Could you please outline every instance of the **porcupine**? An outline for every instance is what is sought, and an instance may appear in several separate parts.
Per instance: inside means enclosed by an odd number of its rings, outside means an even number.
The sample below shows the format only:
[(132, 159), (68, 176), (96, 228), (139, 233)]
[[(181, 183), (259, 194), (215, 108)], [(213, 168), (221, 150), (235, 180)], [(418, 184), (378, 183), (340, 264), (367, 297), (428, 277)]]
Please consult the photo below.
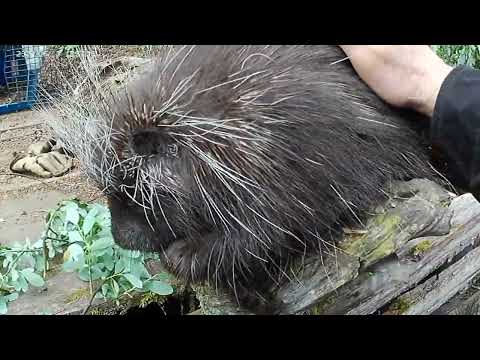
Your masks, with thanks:
[(311, 254), (321, 256), (329, 251), (341, 234), (342, 227), (361, 224), (366, 211), (385, 199), (385, 187), (393, 180), (434, 177), (427, 150), (408, 118), (382, 101), (359, 78), (338, 46), (256, 46), (192, 46), (174, 47), (159, 56), (144, 74), (127, 85), (124, 91), (106, 97), (98, 95), (88, 106), (71, 105), (61, 108), (66, 118), (52, 124), (58, 135), (83, 164), (87, 172), (108, 195), (114, 239), (123, 248), (158, 252), (168, 270), (186, 282), (200, 283), (206, 281), (214, 287), (230, 290), (241, 305), (250, 306), (252, 298), (268, 299), (268, 291), (287, 277), (285, 270), (292, 260)]

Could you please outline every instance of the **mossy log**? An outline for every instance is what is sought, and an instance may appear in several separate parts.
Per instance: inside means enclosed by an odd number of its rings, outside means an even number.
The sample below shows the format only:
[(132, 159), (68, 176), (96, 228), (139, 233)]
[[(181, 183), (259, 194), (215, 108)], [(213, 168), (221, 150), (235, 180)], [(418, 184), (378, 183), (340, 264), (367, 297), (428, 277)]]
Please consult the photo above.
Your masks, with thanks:
[[(280, 304), (279, 314), (409, 314), (455, 313), (455, 307), (449, 303), (472, 288), (472, 280), (480, 274), (480, 249), (479, 245), (480, 225), (480, 204), (469, 194), (456, 196), (429, 180), (416, 179), (411, 181), (392, 184), (390, 191), (391, 197), (384, 205), (376, 209), (362, 229), (346, 229), (344, 237), (339, 243), (336, 255), (319, 259), (308, 259), (296, 277), (296, 281), (288, 283), (275, 293)], [(203, 286), (195, 288), (204, 314), (244, 314), (248, 313), (225, 295)], [(477, 293), (460, 302), (464, 308), (479, 300)]]

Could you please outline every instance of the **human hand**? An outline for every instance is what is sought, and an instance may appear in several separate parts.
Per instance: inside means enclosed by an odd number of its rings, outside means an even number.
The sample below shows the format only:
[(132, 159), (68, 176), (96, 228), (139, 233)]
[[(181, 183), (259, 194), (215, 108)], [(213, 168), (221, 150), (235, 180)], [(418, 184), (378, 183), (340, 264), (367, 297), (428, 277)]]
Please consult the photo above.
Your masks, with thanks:
[(439, 58), (428, 45), (339, 45), (347, 55), (358, 74), (369, 87), (388, 103), (394, 106), (412, 109), (431, 117), (434, 109), (437, 97), (443, 82), (452, 69)]

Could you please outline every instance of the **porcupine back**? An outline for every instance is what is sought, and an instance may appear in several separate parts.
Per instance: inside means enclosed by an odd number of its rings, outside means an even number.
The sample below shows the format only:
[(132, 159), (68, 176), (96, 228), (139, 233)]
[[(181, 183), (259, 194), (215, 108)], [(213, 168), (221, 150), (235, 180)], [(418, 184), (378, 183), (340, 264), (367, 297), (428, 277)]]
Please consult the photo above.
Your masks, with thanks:
[(126, 90), (93, 102), (85, 106), (76, 105), (61, 109), (71, 120), (53, 126), (71, 151), (77, 155), (89, 174), (110, 196), (114, 234), (117, 242), (126, 248), (157, 251), (163, 254), (171, 271), (188, 281), (215, 280), (216, 286), (258, 289), (267, 278), (278, 280), (288, 259), (313, 251), (328, 249), (328, 244), (338, 236), (340, 227), (361, 224), (364, 212), (385, 199), (385, 186), (392, 180), (433, 177), (426, 149), (409, 121), (381, 101), (357, 76), (341, 51), (337, 46), (321, 45), (317, 46), (188, 46), (165, 52), (145, 74), (127, 86)]

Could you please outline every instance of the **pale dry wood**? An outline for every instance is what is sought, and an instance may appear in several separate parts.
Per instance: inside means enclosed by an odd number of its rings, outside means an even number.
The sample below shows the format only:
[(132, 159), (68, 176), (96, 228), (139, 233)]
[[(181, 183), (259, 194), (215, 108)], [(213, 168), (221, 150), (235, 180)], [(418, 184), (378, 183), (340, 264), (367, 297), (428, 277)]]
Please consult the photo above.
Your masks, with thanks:
[(469, 252), (459, 260), (438, 274), (431, 277), (426, 281), (412, 290), (398, 297), (395, 301), (399, 310), (395, 314), (410, 315), (428, 315), (432, 313), (436, 310), (449, 299), (469, 287), (472, 279), (480, 273), (480, 247), (476, 247), (475, 249)]

